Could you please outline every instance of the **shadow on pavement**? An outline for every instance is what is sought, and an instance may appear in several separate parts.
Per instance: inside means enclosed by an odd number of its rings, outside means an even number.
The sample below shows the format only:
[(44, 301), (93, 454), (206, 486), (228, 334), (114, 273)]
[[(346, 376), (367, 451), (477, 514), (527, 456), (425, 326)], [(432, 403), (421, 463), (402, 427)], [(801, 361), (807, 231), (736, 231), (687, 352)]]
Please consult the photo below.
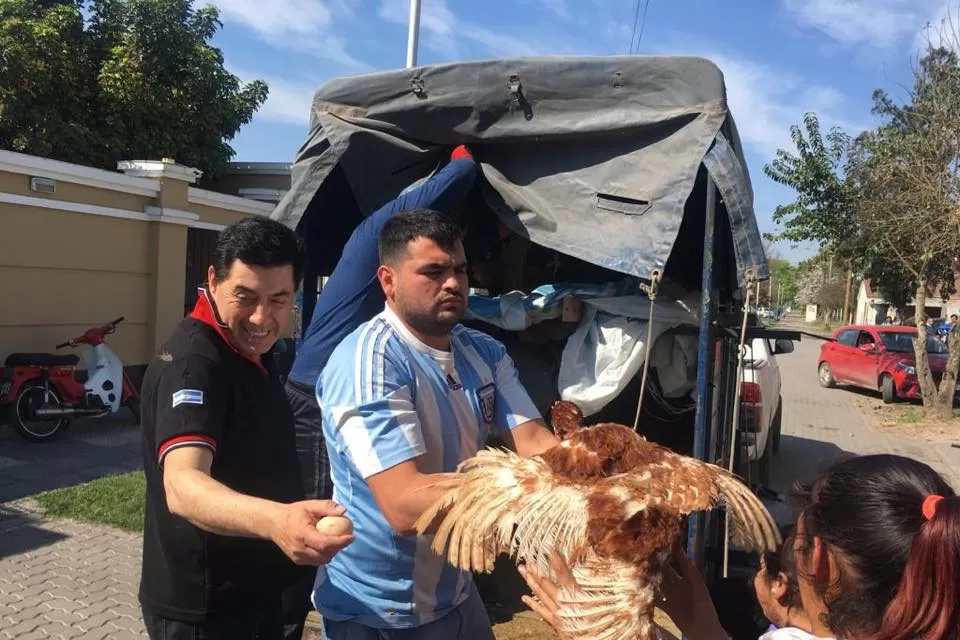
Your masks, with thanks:
[(790, 490), (795, 482), (810, 482), (831, 465), (839, 461), (856, 455), (832, 443), (792, 435), (782, 434), (780, 453), (775, 457), (771, 466), (771, 487), (778, 495), (778, 499), (772, 498), (762, 500), (779, 525), (789, 525), (796, 521), (796, 511), (791, 499)]
[(128, 472), (142, 468), (142, 459), (139, 429), (125, 412), (95, 420), (78, 420), (53, 441), (39, 443), (26, 441), (9, 425), (0, 426), (0, 503), (12, 501), (52, 489), (79, 484), (108, 475)]
[(0, 504), (0, 559), (25, 553), (53, 544), (67, 538), (63, 534), (43, 528), (38, 518), (29, 512), (7, 505)]
[(791, 435), (783, 434), (781, 438), (781, 448), (771, 467), (771, 483), (774, 489), (784, 497), (795, 481), (812, 481), (823, 471), (834, 463), (856, 455), (843, 449), (831, 442), (827, 442)]

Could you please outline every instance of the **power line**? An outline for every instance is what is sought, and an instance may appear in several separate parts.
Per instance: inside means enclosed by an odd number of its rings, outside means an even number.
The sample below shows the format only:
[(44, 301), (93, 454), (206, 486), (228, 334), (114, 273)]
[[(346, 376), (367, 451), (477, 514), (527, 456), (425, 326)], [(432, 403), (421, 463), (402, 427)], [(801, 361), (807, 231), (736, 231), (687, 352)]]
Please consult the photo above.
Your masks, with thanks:
[(633, 53), (634, 40), (635, 41), (639, 18), (640, 18), (641, 0), (636, 0), (635, 7), (635, 15), (633, 23), (633, 28), (631, 33), (631, 37), (628, 49), (628, 55)]
[[(649, 6), (650, 0), (643, 0), (643, 7), (642, 16), (640, 11), (641, 5), (641, 0), (636, 1), (634, 25), (632, 32), (629, 52), (631, 55), (639, 51), (639, 46), (642, 39), (647, 13)], [(633, 46), (636, 42), (636, 47)], [(638, 35), (639, 28), (639, 37)]]

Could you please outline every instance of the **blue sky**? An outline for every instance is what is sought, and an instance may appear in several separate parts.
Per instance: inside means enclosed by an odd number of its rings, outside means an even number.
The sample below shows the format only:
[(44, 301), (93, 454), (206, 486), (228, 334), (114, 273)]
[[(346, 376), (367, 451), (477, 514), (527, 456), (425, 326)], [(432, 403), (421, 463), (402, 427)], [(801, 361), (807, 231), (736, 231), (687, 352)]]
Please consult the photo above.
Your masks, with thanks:
[[(871, 124), (871, 92), (880, 86), (903, 98), (927, 23), (940, 24), (948, 11), (947, 0), (649, 0), (638, 53), (698, 55), (712, 59), (724, 72), (730, 104), (745, 147), (755, 193), (755, 207), (762, 232), (774, 229), (769, 216), (777, 204), (791, 200), (791, 193), (765, 177), (761, 169), (779, 147), (789, 145), (789, 126), (800, 122), (805, 111), (816, 111), (826, 126), (839, 126), (854, 134)], [(270, 86), (270, 98), (251, 123), (232, 141), (239, 161), (291, 161), (304, 139), (313, 91), (329, 78), (404, 66), (409, 0), (211, 0), (221, 11), (224, 27), (214, 41), (223, 51), (229, 69), (245, 80), (263, 78)], [(423, 0), (419, 64), (481, 58), (558, 54), (619, 55), (629, 53), (637, 0)], [(778, 253), (795, 261), (810, 255), (810, 247), (777, 246)]]

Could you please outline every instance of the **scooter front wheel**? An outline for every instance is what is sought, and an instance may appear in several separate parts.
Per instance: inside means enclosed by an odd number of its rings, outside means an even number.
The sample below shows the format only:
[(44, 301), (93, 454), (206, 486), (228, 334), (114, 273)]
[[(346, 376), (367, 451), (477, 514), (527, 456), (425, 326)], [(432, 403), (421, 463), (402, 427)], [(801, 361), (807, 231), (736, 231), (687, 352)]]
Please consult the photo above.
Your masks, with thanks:
[(25, 384), (18, 393), (14, 405), (14, 426), (20, 435), (29, 441), (40, 442), (51, 440), (61, 433), (69, 425), (69, 418), (50, 419), (39, 418), (36, 414), (36, 410), (41, 406), (51, 406), (59, 408), (63, 406), (63, 401), (58, 391), (52, 385), (45, 387), (41, 381), (33, 380)]

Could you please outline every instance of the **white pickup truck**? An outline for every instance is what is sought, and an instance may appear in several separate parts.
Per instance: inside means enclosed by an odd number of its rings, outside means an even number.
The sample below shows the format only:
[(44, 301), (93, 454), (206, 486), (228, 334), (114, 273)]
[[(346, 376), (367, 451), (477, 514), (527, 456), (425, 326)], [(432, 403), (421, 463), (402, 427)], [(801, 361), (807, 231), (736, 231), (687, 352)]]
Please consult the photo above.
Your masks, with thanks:
[[(740, 432), (741, 454), (740, 474), (751, 484), (768, 485), (770, 478), (770, 462), (779, 451), (782, 419), (781, 376), (776, 356), (790, 353), (794, 350), (793, 342), (785, 339), (775, 340), (764, 338), (754, 338), (745, 345), (742, 392), (741, 397)], [(744, 465), (744, 449), (747, 454)]]

